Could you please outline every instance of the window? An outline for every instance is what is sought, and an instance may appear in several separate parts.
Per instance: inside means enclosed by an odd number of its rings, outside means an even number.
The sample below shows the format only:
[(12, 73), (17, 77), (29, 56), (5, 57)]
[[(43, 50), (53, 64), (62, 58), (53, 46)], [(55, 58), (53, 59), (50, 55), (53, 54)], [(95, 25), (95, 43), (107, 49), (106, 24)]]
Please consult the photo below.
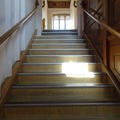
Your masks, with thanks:
[(64, 30), (65, 28), (65, 20), (64, 16), (60, 16), (60, 30)]
[(59, 28), (59, 17), (58, 16), (54, 16), (54, 29), (58, 30)]
[(71, 29), (71, 24), (70, 15), (53, 15), (53, 29), (56, 30), (60, 30)]
[(66, 29), (71, 29), (71, 23), (70, 16), (66, 16)]

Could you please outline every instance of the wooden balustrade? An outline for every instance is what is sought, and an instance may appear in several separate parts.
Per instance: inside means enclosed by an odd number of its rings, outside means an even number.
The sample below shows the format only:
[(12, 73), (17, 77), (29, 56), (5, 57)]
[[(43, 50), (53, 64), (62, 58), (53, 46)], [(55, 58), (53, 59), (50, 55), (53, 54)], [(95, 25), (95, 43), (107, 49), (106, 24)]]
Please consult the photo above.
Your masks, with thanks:
[[(87, 11), (88, 10), (83, 9), (84, 13), (85, 26), (84, 27), (85, 36), (91, 45), (94, 49), (99, 59), (102, 64), (105, 71), (108, 75), (111, 80), (119, 92), (120, 94), (120, 71), (119, 71), (120, 69), (119, 64), (120, 64), (119, 60), (120, 56), (120, 50), (118, 49), (120, 46), (120, 33), (118, 32), (114, 29), (108, 25), (103, 22), (103, 21), (98, 19), (98, 18)], [(88, 23), (88, 21), (92, 21)]]

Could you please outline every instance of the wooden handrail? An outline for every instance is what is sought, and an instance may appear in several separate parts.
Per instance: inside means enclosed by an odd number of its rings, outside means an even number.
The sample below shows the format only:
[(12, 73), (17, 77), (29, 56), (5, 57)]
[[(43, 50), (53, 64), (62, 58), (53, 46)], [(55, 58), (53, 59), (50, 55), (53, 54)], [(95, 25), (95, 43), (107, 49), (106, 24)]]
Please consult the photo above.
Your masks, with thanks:
[[(108, 66), (104, 64), (104, 62), (100, 53), (99, 52), (99, 51), (94, 42), (90, 39), (86, 33), (84, 33), (85, 38), (86, 38), (92, 47), (95, 51), (95, 52), (101, 63), (105, 71), (114, 85), (119, 93), (120, 93), (120, 83), (114, 74)], [(102, 26), (103, 26), (104, 29), (106, 29), (106, 31), (110, 32), (110, 33), (120, 39), (120, 33), (115, 30), (100, 20), (99, 20), (93, 15), (88, 12), (84, 9), (83, 10), (84, 12), (96, 22)]]
[(100, 20), (98, 20), (95, 16), (91, 14), (87, 11), (84, 9), (83, 10), (84, 12), (95, 21), (99, 24), (101, 25), (108, 31), (113, 35), (114, 35), (118, 38), (120, 39), (120, 33), (118, 32), (114, 29)]
[(98, 49), (92, 40), (90, 39), (89, 38), (85, 32), (84, 35), (84, 36), (90, 44), (93, 49), (94, 49), (96, 54), (100, 61), (100, 62), (102, 65), (105, 71), (114, 85), (119, 93), (120, 93), (120, 83), (117, 79), (116, 77), (110, 69), (110, 68), (105, 65), (101, 56), (98, 50)]
[(9, 30), (0, 37), (0, 45), (10, 37), (21, 25), (26, 23), (36, 12), (37, 11), (37, 7), (35, 8), (27, 15), (15, 25)]

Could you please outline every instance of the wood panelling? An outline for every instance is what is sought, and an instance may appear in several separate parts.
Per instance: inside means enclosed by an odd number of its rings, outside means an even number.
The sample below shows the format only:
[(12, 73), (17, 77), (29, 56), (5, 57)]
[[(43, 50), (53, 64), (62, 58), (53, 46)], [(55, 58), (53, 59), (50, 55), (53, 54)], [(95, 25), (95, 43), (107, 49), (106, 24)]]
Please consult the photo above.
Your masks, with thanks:
[(114, 61), (115, 65), (115, 69), (118, 74), (120, 74), (120, 55), (116, 55)]
[(70, 8), (70, 1), (48, 1), (48, 8)]
[(120, 14), (119, 16), (120, 12), (120, 0), (109, 0), (109, 24), (114, 27), (114, 26), (118, 25), (119, 22), (120, 24)]
[(117, 77), (119, 81), (120, 79), (120, 40), (114, 37), (110, 37), (112, 38), (109, 38), (109, 44), (110, 42), (109, 47), (109, 53), (110, 59), (109, 64), (111, 69)]
[[(117, 38), (113, 35), (112, 34), (109, 38), (109, 62), (108, 60), (109, 64), (109, 65), (111, 69), (114, 73), (120, 82), (120, 39)], [(120, 32), (120, 14), (119, 16), (120, 12), (120, 8), (119, 10), (120, 6), (120, 0), (109, 0), (109, 10), (108, 8), (109, 14), (109, 25), (110, 25), (116, 30), (119, 32)]]
[[(89, 11), (92, 15), (93, 17), (88, 16), (88, 14), (85, 14), (85, 32), (87, 35), (95, 45), (100, 57), (102, 58), (101, 60), (105, 66), (107, 70), (106, 70), (109, 75), (109, 76), (113, 82), (117, 87), (115, 88), (119, 89), (120, 77), (120, 34), (117, 32), (120, 32), (120, 24), (119, 20), (120, 17), (118, 13), (120, 13), (120, 10), (118, 9), (120, 4), (118, 0), (88, 0), (88, 7), (87, 11)], [(98, 13), (100, 13), (97, 15), (96, 13), (96, 16), (94, 11), (98, 10), (98, 9), (100, 5), (103, 5), (99, 11)], [(94, 19), (93, 18), (96, 17), (97, 18), (99, 22), (98, 22)], [(112, 26), (113, 28), (113, 30), (110, 26), (106, 27), (107, 25), (108, 24)], [(101, 14), (102, 14), (102, 18), (101, 19), (98, 15)], [(100, 22), (101, 20), (103, 24), (102, 25)], [(91, 8), (92, 10), (94, 12), (91, 12)], [(103, 23), (108, 23), (106, 24)]]

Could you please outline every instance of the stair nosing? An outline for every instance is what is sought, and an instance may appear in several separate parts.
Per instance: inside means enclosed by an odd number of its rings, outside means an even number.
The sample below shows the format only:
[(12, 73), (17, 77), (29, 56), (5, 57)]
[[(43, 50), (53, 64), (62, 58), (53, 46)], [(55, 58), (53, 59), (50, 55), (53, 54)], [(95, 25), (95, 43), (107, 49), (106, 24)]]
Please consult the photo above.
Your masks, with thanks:
[(92, 49), (29, 49), (29, 51), (95, 51)]
[(95, 102), (91, 101), (93, 102), (87, 102), (73, 103), (6, 103), (5, 102), (4, 107), (23, 107), (21, 106), (26, 107), (43, 107), (41, 106), (45, 107), (46, 105), (46, 107), (51, 106), (51, 107), (64, 106), (69, 106), (67, 107), (76, 106), (120, 106), (120, 102), (100, 102), (102, 101)]
[[(21, 63), (24, 65), (62, 65), (64, 63)], [(94, 63), (96, 62), (91, 63), (93, 62), (87, 63), (89, 62), (83, 62), (86, 63), (89, 65), (100, 65), (100, 63)], [(82, 62), (73, 62), (76, 63), (84, 63)]]
[(15, 89), (48, 89), (46, 88), (50, 89), (48, 88), (54, 88), (52, 89), (57, 88), (114, 88), (112, 84), (105, 84), (101, 85), (103, 84), (99, 85), (89, 85), (85, 84), (87, 85), (76, 85), (78, 86), (72, 85), (14, 85), (10, 88)]
[(24, 55), (27, 57), (92, 57), (97, 55)]
[(70, 31), (72, 32), (66, 31), (67, 32), (63, 31), (58, 32), (60, 31), (55, 32), (51, 32), (50, 30), (50, 32), (42, 31), (42, 33), (77, 33), (79, 32), (74, 32)]
[(46, 46), (44, 45), (51, 46), (74, 46), (87, 45), (87, 43), (32, 43), (32, 46), (39, 46), (37, 45), (42, 46)]
[[(34, 75), (32, 76), (37, 75), (67, 75), (64, 73), (48, 73), (42, 72), (44, 73), (40, 72), (42, 73), (17, 73), (17, 75)], [(103, 74), (106, 75), (106, 73), (104, 72), (91, 72), (95, 74), (93, 75), (99, 75)]]
[(80, 37), (80, 35), (66, 35), (68, 34), (64, 35), (60, 36), (62, 35), (33, 35), (33, 37), (72, 37), (70, 36), (75, 37)]

